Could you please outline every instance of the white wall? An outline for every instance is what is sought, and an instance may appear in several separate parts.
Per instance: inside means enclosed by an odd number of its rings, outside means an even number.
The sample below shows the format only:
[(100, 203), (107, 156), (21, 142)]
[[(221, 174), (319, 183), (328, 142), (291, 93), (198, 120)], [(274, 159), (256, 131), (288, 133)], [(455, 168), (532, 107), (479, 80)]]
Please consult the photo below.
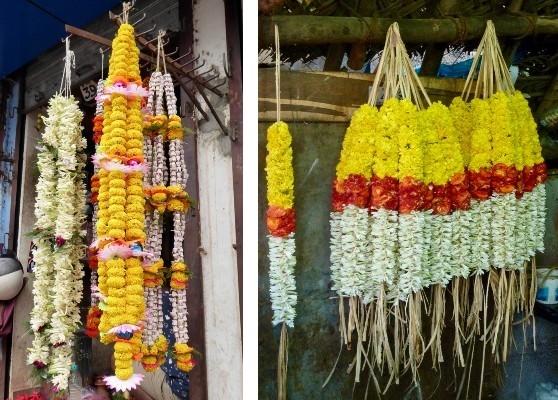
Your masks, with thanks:
[[(241, 330), (237, 259), (233, 246), (236, 242), (235, 231), (234, 190), (229, 138), (223, 135), (216, 122), (211, 117), (209, 122), (200, 122), (198, 129), (198, 167), (201, 237), (205, 323), (206, 351), (205, 358), (207, 369), (208, 400), (234, 400), (242, 398), (242, 359)], [(223, 0), (206, 0), (193, 3), (194, 34), (194, 52), (223, 75), (223, 56), (227, 54), (225, 20), (225, 13)], [(223, 121), (228, 121), (229, 109), (227, 100), (211, 95), (210, 98)]]

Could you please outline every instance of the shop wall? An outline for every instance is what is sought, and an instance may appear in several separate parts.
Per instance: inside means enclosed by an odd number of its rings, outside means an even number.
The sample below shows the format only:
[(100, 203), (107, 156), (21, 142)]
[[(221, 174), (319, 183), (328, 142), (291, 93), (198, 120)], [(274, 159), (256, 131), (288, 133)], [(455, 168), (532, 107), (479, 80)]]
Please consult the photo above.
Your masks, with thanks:
[[(338, 327), (338, 300), (330, 289), (329, 236), (329, 218), (331, 185), (347, 123), (288, 123), (293, 139), (295, 187), (295, 204), (297, 216), (296, 245), (296, 275), (298, 302), (294, 329), (289, 329), (289, 361), (288, 387), (289, 399), (339, 399), (364, 398), (368, 376), (362, 378), (362, 383), (353, 387), (353, 374), (346, 372), (354, 353), (342, 351), (337, 367), (327, 386), (322, 390), (323, 384), (333, 368), (341, 348)], [(258, 184), (259, 198), (259, 397), (263, 400), (276, 398), (276, 367), (280, 328), (271, 326), (272, 315), (269, 297), (268, 268), (265, 216), (266, 203), (265, 160), (266, 130), (270, 123), (259, 123)], [(427, 354), (420, 371), (422, 397), (408, 397), (413, 398), (448, 399), (455, 396), (449, 387), (454, 375), (452, 360), (448, 358), (440, 371), (431, 369), (431, 358)], [(515, 330), (517, 346), (512, 355), (506, 382), (499, 398), (510, 398), (510, 393), (516, 393), (518, 381), (525, 391), (532, 390), (537, 374), (521, 374), (523, 335), (520, 325)], [(547, 251), (543, 258), (547, 263), (557, 263), (556, 238), (554, 222), (558, 211), (558, 178), (551, 177), (548, 188)], [(543, 367), (541, 361), (549, 359), (549, 354), (557, 355), (551, 341), (557, 337), (547, 322), (538, 320), (537, 325), (543, 327), (537, 336), (538, 352), (533, 354), (532, 347), (527, 349), (532, 365), (551, 373), (553, 363)], [(503, 368), (487, 364), (483, 390), (485, 395), (495, 397), (498, 392), (497, 381), (505, 376)], [(476, 345), (470, 384), (471, 393), (478, 393), (482, 345)], [(406, 376), (399, 385), (394, 385), (383, 399), (401, 399), (411, 386)], [(444, 354), (451, 355), (453, 335), (451, 327), (447, 326), (443, 344)], [(377, 398), (371, 385), (369, 398)], [(447, 316), (452, 311), (450, 306), (446, 311)], [(457, 369), (457, 377), (464, 371)]]
[(27, 365), (27, 348), (31, 346), (32, 338), (29, 327), (29, 316), (33, 306), (32, 289), (32, 283), (33, 275), (28, 273), (26, 268), (30, 253), (31, 239), (28, 235), (33, 228), (35, 222), (34, 209), (35, 188), (38, 177), (38, 171), (36, 167), (37, 144), (40, 139), (40, 134), (36, 128), (36, 121), (38, 112), (31, 112), (25, 118), (23, 155), (21, 161), (20, 201), (19, 218), (19, 227), (17, 249), (17, 257), (24, 266), (25, 274), (28, 280), (23, 290), (17, 298), (14, 314), (13, 325), (9, 393), (11, 397), (19, 391), (26, 390), (38, 386), (38, 382), (32, 380), (32, 368)]
[[(237, 255), (235, 249), (237, 241), (235, 223), (234, 192), (237, 188), (233, 185), (233, 168), (231, 148), (231, 136), (224, 135), (216, 121), (211, 117), (208, 121), (199, 120), (196, 131), (197, 153), (197, 170), (199, 186), (200, 237), (201, 241), (200, 253), (203, 272), (203, 296), (205, 324), (205, 349), (207, 353), (203, 355), (207, 368), (207, 395), (210, 400), (242, 398), (242, 349)], [(228, 58), (225, 7), (223, 0), (205, 0), (193, 3), (193, 50), (219, 73), (222, 78), (226, 76), (224, 63)], [(209, 98), (224, 124), (229, 128), (230, 122), (230, 110), (227, 96), (220, 98), (208, 92)]]

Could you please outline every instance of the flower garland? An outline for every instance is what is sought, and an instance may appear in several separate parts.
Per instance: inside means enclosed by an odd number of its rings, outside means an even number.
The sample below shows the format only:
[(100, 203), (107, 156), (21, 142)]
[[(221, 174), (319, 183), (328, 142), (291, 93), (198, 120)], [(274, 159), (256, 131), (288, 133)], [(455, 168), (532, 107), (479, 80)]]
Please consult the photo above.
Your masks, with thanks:
[(268, 238), (270, 265), (270, 294), (273, 312), (273, 324), (275, 325), (283, 323), (290, 327), (294, 327), (295, 309), (297, 299), (294, 274), (294, 268), (296, 264), (294, 235), (295, 227), (294, 195), (294, 178), (292, 166), (292, 159), (291, 136), (287, 124), (278, 121), (269, 127), (267, 133), (267, 149), (266, 166), (268, 207), (267, 214), (267, 226), (270, 234)]
[(144, 151), (148, 168), (144, 178), (144, 190), (148, 199), (146, 211), (146, 230), (147, 236), (146, 249), (152, 256), (152, 260), (144, 269), (144, 294), (147, 311), (142, 348), (142, 365), (146, 371), (151, 372), (157, 369), (165, 360), (168, 342), (163, 333), (162, 290), (163, 278), (162, 274), (164, 265), (162, 257), (163, 214), (166, 208), (167, 194), (165, 185), (168, 174), (163, 144), (167, 120), (163, 106), (164, 94), (162, 73), (156, 71), (151, 76), (149, 82), (149, 92), (146, 107), (146, 113), (144, 123)]
[(354, 113), (344, 139), (339, 164), (338, 162), (336, 179), (333, 183), (332, 204), (332, 211), (330, 215), (331, 235), (331, 272), (333, 284), (333, 288), (341, 298), (347, 296), (356, 296), (362, 294), (372, 297), (374, 290), (374, 284), (380, 282), (381, 278), (365, 280), (364, 276), (360, 277), (370, 264), (370, 260), (366, 256), (370, 251), (366, 238), (369, 231), (369, 219), (367, 207), (370, 196), (369, 190), (372, 171), (372, 158), (369, 153), (372, 145), (372, 131), (366, 128), (373, 124), (377, 115), (377, 109), (365, 103)]
[[(98, 257), (95, 250), (88, 250), (88, 264), (91, 271), (91, 306), (88, 311), (85, 328), (86, 335), (92, 338), (98, 337), (99, 333), (99, 325), (102, 312), (98, 306), (99, 302), (98, 271), (97, 273), (98, 261)], [(102, 136), (103, 122), (103, 105), (102, 96), (104, 89), (104, 79), (99, 79), (97, 87), (96, 106), (95, 115), (93, 119), (93, 138), (96, 150), (100, 142)], [(91, 196), (90, 201), (93, 206), (92, 221), (93, 230), (92, 235), (92, 242), (97, 241), (97, 230), (96, 228), (98, 217), (99, 208), (98, 203), (99, 184), (98, 166), (94, 166), (94, 173), (91, 179)]]
[(470, 265), (469, 227), (467, 213), (470, 200), (460, 147), (451, 117), (449, 109), (437, 101), (421, 113), (422, 130), (425, 136), (425, 180), (428, 184), (428, 192), (426, 197), (425, 208), (432, 209), (432, 215), (428, 215), (428, 222), (431, 232), (431, 238), (428, 270), (429, 284), (440, 284), (445, 287), (455, 276), (468, 276)]
[[(79, 303), (82, 297), (82, 275), (81, 259), (84, 255), (83, 230), (85, 198), (84, 177), (85, 157), (83, 152), (86, 144), (81, 134), (81, 123), (83, 116), (75, 99), (65, 95), (56, 94), (49, 102), (48, 116), (44, 118), (45, 126), (42, 143), (39, 148), (38, 161), (40, 175), (35, 206), (35, 238), (37, 247), (34, 251), (36, 273), (33, 291), (34, 297), (34, 305), (31, 315), (31, 323), (34, 339), (28, 355), (28, 362), (40, 370), (40, 375), (50, 380), (57, 390), (63, 391), (68, 388), (72, 359), (73, 336), (80, 323)], [(71, 56), (67, 47), (67, 58)]]
[(140, 383), (144, 376), (133, 373), (133, 360), (141, 357), (139, 323), (144, 315), (143, 278), (142, 257), (146, 255), (142, 247), (145, 241), (144, 220), (143, 172), (145, 168), (143, 156), (143, 123), (141, 113), (141, 97), (148, 95), (141, 87), (139, 68), (139, 51), (136, 46), (133, 26), (127, 23), (127, 12), (112, 44), (113, 51), (109, 61), (109, 72), (104, 93), (104, 118), (103, 133), (94, 161), (99, 166), (99, 212), (97, 226), (97, 242), (92, 246), (99, 249), (98, 263), (99, 287), (103, 298), (99, 306), (103, 311), (99, 326), (101, 341), (105, 343), (114, 342), (115, 376), (105, 377), (105, 384), (118, 391), (130, 390)]
[(193, 355), (194, 348), (188, 345), (189, 337), (188, 333), (186, 288), (189, 279), (187, 266), (185, 262), (183, 243), (186, 226), (186, 214), (190, 206), (190, 200), (186, 190), (188, 175), (185, 163), (184, 146), (184, 131), (176, 105), (177, 101), (174, 91), (174, 85), (170, 74), (166, 73), (163, 76), (163, 83), (168, 113), (167, 137), (169, 141), (169, 170), (170, 184), (167, 188), (169, 199), (166, 208), (173, 213), (173, 243), (170, 286), (171, 287), (172, 323), (175, 340), (174, 349), (178, 369), (189, 373), (196, 364)]

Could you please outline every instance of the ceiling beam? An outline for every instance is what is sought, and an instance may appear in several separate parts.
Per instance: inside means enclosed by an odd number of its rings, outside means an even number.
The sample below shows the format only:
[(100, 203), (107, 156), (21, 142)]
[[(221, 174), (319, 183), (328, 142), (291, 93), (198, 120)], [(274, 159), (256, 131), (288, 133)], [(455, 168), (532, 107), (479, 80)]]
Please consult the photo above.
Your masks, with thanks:
[[(425, 19), (364, 18), (297, 15), (289, 16), (280, 15), (269, 17), (259, 17), (259, 29), (260, 47), (270, 46), (274, 41), (274, 25), (277, 24), (281, 33), (281, 44), (286, 46), (295, 44), (302, 45), (316, 45), (338, 43), (356, 43), (360, 42), (383, 43), (389, 26), (394, 22), (398, 22), (403, 40), (407, 43), (445, 43), (469, 40), (481, 37), (484, 32), (488, 18), (484, 17), (476, 17)], [(501, 16), (492, 18), (499, 37), (515, 37), (535, 34), (558, 34), (558, 19), (552, 18), (525, 16)]]

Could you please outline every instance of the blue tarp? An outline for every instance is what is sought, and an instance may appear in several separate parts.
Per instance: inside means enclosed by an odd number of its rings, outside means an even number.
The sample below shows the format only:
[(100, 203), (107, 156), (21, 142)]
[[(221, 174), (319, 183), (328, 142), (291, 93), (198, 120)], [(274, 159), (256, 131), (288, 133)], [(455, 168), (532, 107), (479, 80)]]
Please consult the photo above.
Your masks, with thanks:
[(83, 27), (120, 3), (116, 0), (1, 0), (2, 9), (0, 15), (0, 79), (18, 69), (57, 44), (66, 36), (64, 23), (79, 27)]

